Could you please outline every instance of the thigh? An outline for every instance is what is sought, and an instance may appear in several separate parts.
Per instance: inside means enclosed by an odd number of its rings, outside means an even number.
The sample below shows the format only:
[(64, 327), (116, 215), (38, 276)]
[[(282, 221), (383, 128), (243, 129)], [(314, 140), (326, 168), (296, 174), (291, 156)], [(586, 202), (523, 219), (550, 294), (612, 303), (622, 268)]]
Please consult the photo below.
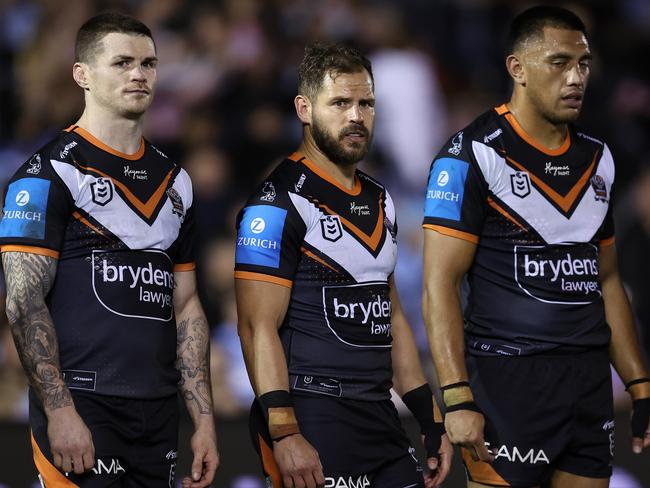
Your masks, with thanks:
[(382, 466), (372, 477), (370, 485), (365, 485), (374, 488), (424, 488), (423, 471), (413, 451), (410, 455), (405, 455), (393, 462)]
[(609, 478), (594, 478), (584, 477), (558, 470), (554, 472), (553, 476), (550, 483), (550, 488), (607, 488), (609, 485)]
[(469, 357), (467, 362), (472, 389), (476, 402), (485, 415), (485, 440), (496, 459), (492, 463), (474, 462), (466, 449), (461, 449), (469, 481), (494, 486), (516, 486), (529, 487), (539, 485), (551, 477), (554, 463), (570, 442), (574, 427), (572, 423), (572, 410), (576, 396), (572, 386), (575, 382), (575, 372), (569, 359), (561, 357)]

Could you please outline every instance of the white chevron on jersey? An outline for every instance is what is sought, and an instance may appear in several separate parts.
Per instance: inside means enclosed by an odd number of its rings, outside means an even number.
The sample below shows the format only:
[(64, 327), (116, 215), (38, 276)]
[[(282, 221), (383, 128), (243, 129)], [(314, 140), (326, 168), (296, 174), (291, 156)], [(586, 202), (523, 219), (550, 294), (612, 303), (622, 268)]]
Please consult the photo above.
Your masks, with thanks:
[[(603, 223), (609, 205), (596, 199), (594, 190), (590, 182), (586, 183), (588, 187), (571, 216), (566, 218), (534, 185), (530, 184), (530, 193), (522, 198), (512, 192), (511, 176), (520, 172), (507, 164), (505, 159), (489, 146), (477, 141), (472, 141), (472, 148), (481, 171), (491, 193), (520, 215), (548, 244), (554, 244), (572, 242), (590, 242)], [(607, 195), (611, 195), (611, 190), (614, 179), (614, 161), (608, 148), (605, 144), (601, 159), (597, 162), (595, 174), (603, 177), (607, 190)]]
[[(379, 244), (381, 250), (376, 258), (343, 226), (342, 237), (335, 242), (330, 242), (323, 237), (320, 220), (328, 215), (305, 198), (297, 194), (289, 193), (291, 200), (304, 222), (307, 228), (304, 241), (320, 251), (347, 271), (357, 282), (385, 281), (393, 272), (395, 267), (397, 252), (397, 248), (388, 231), (384, 242)], [(394, 226), (395, 216), (392, 199), (386, 194), (386, 215)]]
[[(131, 249), (157, 249), (166, 250), (173, 244), (177, 237), (182, 221), (173, 211), (173, 205), (170, 199), (165, 196), (166, 200), (155, 221), (150, 225), (141, 218), (122, 198), (115, 190), (111, 200), (103, 206), (95, 204), (92, 199), (91, 186), (98, 178), (92, 175), (82, 173), (72, 165), (52, 159), (52, 166), (69, 190), (77, 207), (87, 213), (116, 236)], [(176, 177), (172, 186), (181, 197), (185, 212), (192, 204), (191, 180), (184, 169)]]

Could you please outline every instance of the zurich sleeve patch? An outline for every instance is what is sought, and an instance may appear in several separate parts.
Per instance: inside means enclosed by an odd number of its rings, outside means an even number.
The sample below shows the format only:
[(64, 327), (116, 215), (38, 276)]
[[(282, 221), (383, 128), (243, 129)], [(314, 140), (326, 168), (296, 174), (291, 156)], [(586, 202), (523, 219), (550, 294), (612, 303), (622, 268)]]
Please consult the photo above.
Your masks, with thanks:
[(10, 237), (40, 239), (45, 237), (47, 207), (50, 185), (50, 181), (38, 178), (24, 178), (13, 182), (9, 185), (5, 199), (5, 205), (0, 226), (0, 237)]
[(431, 171), (428, 184), (425, 203), (425, 217), (440, 218), (459, 221), (461, 217), (461, 213), (465, 184), (469, 167), (467, 162), (451, 158), (440, 158), (434, 162)]
[(280, 262), (282, 236), (287, 213), (286, 209), (265, 205), (247, 206), (243, 211), (243, 216), (240, 222), (237, 239), (235, 263), (240, 264), (247, 264), (279, 268)]

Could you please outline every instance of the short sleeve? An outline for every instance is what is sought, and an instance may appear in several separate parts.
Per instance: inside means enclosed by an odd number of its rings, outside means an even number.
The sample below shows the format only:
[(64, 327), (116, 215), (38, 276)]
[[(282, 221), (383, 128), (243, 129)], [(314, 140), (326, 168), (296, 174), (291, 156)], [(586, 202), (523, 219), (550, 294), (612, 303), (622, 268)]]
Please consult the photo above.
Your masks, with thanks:
[[(238, 215), (235, 262), (235, 278), (270, 282), (291, 288), (300, 256), (300, 249), (306, 233), (306, 225), (291, 201), (288, 192), (282, 192), (277, 184), (267, 181), (253, 195)], [(271, 188), (274, 196), (269, 198)]]
[(194, 251), (195, 247), (194, 212), (193, 206), (186, 211), (184, 219), (180, 229), (178, 238), (177, 240), (178, 246), (176, 254), (174, 258), (174, 271), (189, 271), (195, 269), (195, 255)]
[(445, 146), (434, 160), (431, 166), (425, 198), (423, 226), (441, 233), (473, 242), (478, 243), (486, 216), (487, 185), (475, 163), (469, 149), (465, 149), (463, 145), (458, 143), (458, 137), (462, 142), (462, 131)]
[(0, 224), (0, 245), (3, 252), (19, 251), (45, 255), (58, 258), (63, 242), (66, 227), (73, 209), (72, 197), (66, 186), (43, 155), (35, 154), (28, 162), (21, 166), (8, 183), (5, 193), (2, 217)]

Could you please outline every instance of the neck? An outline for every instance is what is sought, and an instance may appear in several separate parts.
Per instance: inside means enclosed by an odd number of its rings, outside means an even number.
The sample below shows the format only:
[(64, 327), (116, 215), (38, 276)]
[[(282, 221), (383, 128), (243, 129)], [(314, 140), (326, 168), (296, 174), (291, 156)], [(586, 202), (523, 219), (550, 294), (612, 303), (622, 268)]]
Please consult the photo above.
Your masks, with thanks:
[(350, 190), (354, 189), (355, 185), (355, 175), (357, 164), (352, 164), (348, 166), (340, 166), (330, 160), (317, 146), (307, 130), (302, 142), (298, 149), (308, 159), (318, 166), (331, 176), (344, 187)]
[(559, 148), (565, 142), (568, 127), (567, 123), (554, 124), (540, 114), (532, 105), (526, 101), (521, 93), (515, 90), (509, 103), (507, 104), (508, 108), (524, 131), (544, 146), (551, 150)]
[(84, 111), (79, 120), (74, 124), (89, 132), (95, 137), (111, 148), (126, 154), (134, 154), (140, 149), (142, 138), (142, 133), (143, 117), (131, 120), (106, 111), (96, 107), (91, 108), (87, 106)]

